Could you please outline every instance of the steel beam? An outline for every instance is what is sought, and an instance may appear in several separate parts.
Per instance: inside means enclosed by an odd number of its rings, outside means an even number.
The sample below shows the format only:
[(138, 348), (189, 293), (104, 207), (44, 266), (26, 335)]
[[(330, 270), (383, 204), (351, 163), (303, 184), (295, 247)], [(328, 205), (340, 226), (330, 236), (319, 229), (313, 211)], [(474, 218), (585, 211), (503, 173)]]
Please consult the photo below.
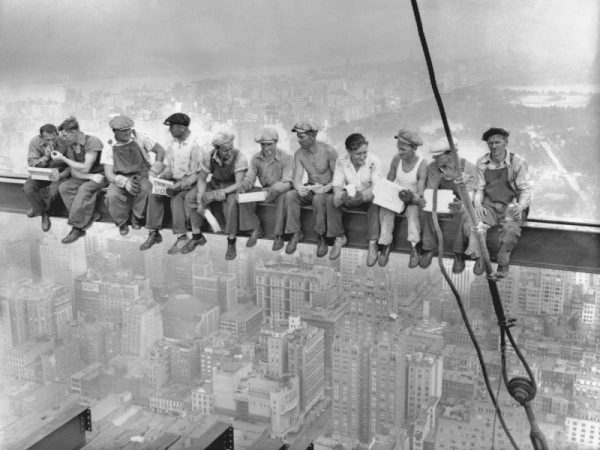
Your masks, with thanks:
[[(512, 256), (512, 264), (552, 269), (596, 273), (600, 273), (600, 224), (596, 223), (577, 224), (565, 222), (556, 222), (531, 218), (523, 226), (521, 238)], [(24, 213), (30, 208), (23, 193), (22, 186), (24, 179), (20, 178), (0, 177), (0, 211), (15, 213)], [(344, 224), (348, 239), (348, 247), (366, 249), (368, 244), (366, 237), (367, 222), (365, 213), (361, 211), (345, 211), (344, 216)], [(407, 233), (406, 221), (397, 216), (393, 252), (409, 253), (410, 247), (406, 239)], [(263, 224), (267, 239), (273, 239), (274, 215), (274, 207), (267, 205), (258, 205), (257, 212)], [(302, 211), (301, 219), (305, 237), (304, 242), (315, 243), (317, 237), (313, 230), (312, 208), (306, 206)], [(440, 222), (444, 237), (445, 255), (451, 257), (454, 231), (451, 221), (447, 218), (441, 217)], [(492, 231), (488, 237), (488, 243), (492, 257), (498, 251), (498, 234)], [(53, 208), (53, 215), (57, 217), (67, 217), (66, 210), (59, 200)], [(111, 222), (101, 194), (100, 200), (103, 210), (103, 221)], [(165, 215), (165, 228), (170, 228), (170, 215), (167, 211)], [(210, 233), (210, 228), (204, 230)]]

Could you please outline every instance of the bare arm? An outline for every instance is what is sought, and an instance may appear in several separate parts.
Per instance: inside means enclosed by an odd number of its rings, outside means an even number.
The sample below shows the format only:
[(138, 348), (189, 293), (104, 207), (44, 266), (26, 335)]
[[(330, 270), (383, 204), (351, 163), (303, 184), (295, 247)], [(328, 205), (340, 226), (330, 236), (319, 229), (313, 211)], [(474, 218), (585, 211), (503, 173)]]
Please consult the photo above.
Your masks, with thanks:
[(163, 162), (165, 158), (165, 154), (166, 154), (165, 150), (160, 144), (156, 143), (152, 149), (150, 150), (156, 154), (156, 161)]
[(419, 167), (417, 174), (417, 194), (422, 197), (424, 193), (427, 177), (427, 170), (428, 164), (424, 161), (422, 161)]
[(238, 188), (242, 185), (246, 172), (246, 170), (242, 171), (239, 171), (235, 173), (235, 183), (222, 189), (222, 190), (225, 194), (229, 194), (234, 192), (238, 190)]
[(300, 153), (303, 150), (298, 150), (294, 155), (294, 173), (292, 181), (292, 184), (295, 189), (298, 190), (303, 187), (302, 182), (304, 171), (304, 167)]

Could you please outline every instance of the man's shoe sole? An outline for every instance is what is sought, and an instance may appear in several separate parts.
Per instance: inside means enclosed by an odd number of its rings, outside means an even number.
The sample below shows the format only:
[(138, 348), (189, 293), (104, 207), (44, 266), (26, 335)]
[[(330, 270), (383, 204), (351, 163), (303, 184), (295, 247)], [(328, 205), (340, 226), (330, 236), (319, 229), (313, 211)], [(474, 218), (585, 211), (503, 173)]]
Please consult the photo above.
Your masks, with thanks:
[(68, 244), (72, 243), (76, 241), (82, 237), (83, 237), (87, 234), (86, 233), (84, 229), (81, 234), (76, 238), (71, 240), (67, 240), (65, 237), (63, 240), (60, 241), (64, 244)]
[(298, 245), (303, 239), (303, 235), (304, 234), (300, 233), (299, 238), (296, 240), (294, 235), (292, 238), (288, 243), (285, 250), (286, 254), (292, 254), (296, 251), (297, 247), (297, 243)]
[(49, 216), (46, 220), (46, 222), (42, 217), (42, 225), (41, 225), (43, 232), (47, 232), (50, 230), (51, 226), (51, 222)]

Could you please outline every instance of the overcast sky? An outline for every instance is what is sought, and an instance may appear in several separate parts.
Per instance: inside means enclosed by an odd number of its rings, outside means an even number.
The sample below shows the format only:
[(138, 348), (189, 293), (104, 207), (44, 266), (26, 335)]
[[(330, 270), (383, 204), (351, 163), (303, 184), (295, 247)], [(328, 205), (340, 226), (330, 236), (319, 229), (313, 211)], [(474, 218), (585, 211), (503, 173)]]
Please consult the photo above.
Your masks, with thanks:
[[(67, 74), (93, 74), (117, 76), (140, 73), (177, 73), (202, 76), (225, 71), (240, 73), (249, 68), (298, 65), (317, 66), (331, 62), (400, 60), (410, 53), (421, 56), (410, 0), (172, 0), (0, 0), (0, 81), (12, 81), (16, 76), (23, 80), (42, 80)], [(525, 54), (536, 62), (589, 66), (598, 53), (599, 0), (421, 0), (420, 5), (432, 53), (436, 59), (461, 58), (476, 55), (491, 59), (517, 53)]]

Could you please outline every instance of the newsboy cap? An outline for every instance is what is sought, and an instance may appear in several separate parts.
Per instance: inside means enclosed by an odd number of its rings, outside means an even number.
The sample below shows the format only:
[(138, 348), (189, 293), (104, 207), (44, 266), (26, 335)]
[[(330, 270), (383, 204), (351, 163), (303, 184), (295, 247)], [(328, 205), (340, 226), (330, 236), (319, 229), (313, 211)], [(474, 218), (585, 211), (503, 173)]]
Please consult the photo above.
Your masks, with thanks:
[(312, 132), (317, 133), (318, 131), (318, 126), (313, 122), (308, 120), (306, 121), (300, 121), (296, 123), (293, 127), (291, 131), (294, 132)]
[[(442, 138), (430, 145), (429, 152), (432, 156), (437, 156), (451, 150), (448, 140), (446, 138)], [(458, 140), (453, 137), (453, 142), (456, 149), (458, 150)]]
[(506, 137), (508, 137), (510, 134), (506, 129), (493, 127), (483, 133), (482, 138), (483, 141), (487, 141), (491, 136), (496, 135), (500, 135)]
[(214, 146), (218, 146), (227, 144), (233, 142), (233, 141), (235, 137), (233, 134), (225, 132), (220, 132), (216, 133), (212, 140), (212, 145)]
[(416, 132), (405, 129), (400, 129), (394, 137), (398, 140), (405, 143), (416, 146), (420, 146), (424, 144), (420, 136)]
[(175, 113), (171, 115), (162, 123), (165, 125), (171, 126), (172, 125), (178, 125), (189, 126), (190, 122), (190, 118), (188, 115), (181, 113)]
[(255, 136), (254, 140), (258, 143), (266, 143), (277, 142), (279, 138), (278, 133), (274, 128), (265, 127), (259, 132)]
[(109, 121), (109, 126), (114, 130), (123, 130), (130, 129), (134, 127), (134, 121), (130, 118), (124, 115), (118, 115), (114, 117)]

